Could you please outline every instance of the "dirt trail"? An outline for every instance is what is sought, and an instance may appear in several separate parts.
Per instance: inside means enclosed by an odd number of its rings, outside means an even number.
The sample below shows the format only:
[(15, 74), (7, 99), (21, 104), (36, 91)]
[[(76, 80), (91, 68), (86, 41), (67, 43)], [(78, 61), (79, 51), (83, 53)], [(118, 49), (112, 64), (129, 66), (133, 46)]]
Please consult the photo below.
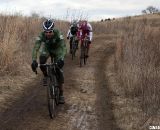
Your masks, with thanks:
[(106, 70), (106, 65), (109, 64), (109, 60), (112, 55), (113, 55), (115, 51), (115, 46), (114, 48), (113, 44), (108, 44), (108, 47), (104, 49), (103, 54), (100, 60), (100, 61), (97, 66), (97, 72), (95, 73), (97, 84), (96, 86), (98, 87), (97, 90), (97, 100), (96, 104), (97, 108), (98, 122), (99, 123), (98, 125), (100, 130), (119, 130), (119, 129), (116, 125), (116, 123), (114, 117), (114, 113), (112, 111), (113, 107), (112, 100), (112, 92), (109, 87), (108, 80), (109, 80), (106, 75), (105, 73), (107, 73)]
[(48, 115), (46, 97), (46, 92), (44, 87), (40, 85), (42, 81), (36, 81), (30, 84), (27, 90), (25, 90), (23, 95), (9, 108), (5, 112), (0, 114), (0, 123), (1, 129), (6, 130), (47, 130), (117, 130), (118, 128), (115, 121), (114, 116), (112, 112), (112, 107), (113, 107), (111, 102), (112, 98), (107, 82), (107, 78), (105, 74), (106, 69), (105, 69), (108, 63), (108, 59), (114, 54), (114, 36), (107, 37), (105, 36), (101, 37), (97, 36), (91, 48), (90, 57), (86, 66), (81, 68), (79, 67), (78, 56), (75, 61), (71, 61), (71, 57), (69, 55), (67, 56), (64, 70), (65, 70), (65, 92), (66, 104), (58, 106), (58, 113), (57, 117), (53, 120), (50, 119)]

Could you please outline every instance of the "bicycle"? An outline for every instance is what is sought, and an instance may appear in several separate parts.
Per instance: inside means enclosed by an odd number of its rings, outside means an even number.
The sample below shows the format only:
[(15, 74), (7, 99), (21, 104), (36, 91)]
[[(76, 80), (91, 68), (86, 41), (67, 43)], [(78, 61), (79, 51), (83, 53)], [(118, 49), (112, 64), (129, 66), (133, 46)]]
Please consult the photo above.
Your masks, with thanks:
[(57, 65), (57, 63), (50, 63), (48, 64), (41, 64), (37, 65), (40, 67), (41, 66), (46, 66), (47, 70), (47, 75), (48, 73), (47, 79), (48, 83), (46, 84), (49, 84), (45, 86), (47, 86), (47, 95), (48, 109), (50, 117), (52, 120), (56, 115), (56, 107), (59, 103), (59, 95), (60, 91), (58, 85), (59, 87), (57, 79), (56, 67), (57, 68), (59, 69)]
[(76, 44), (76, 37), (77, 36), (73, 35), (72, 44), (71, 42), (72, 46), (71, 50), (72, 54), (72, 61), (74, 59), (76, 52), (78, 44), (77, 42)]
[(84, 64), (85, 65), (86, 65), (87, 59), (86, 54), (87, 56), (88, 50), (88, 43), (89, 39), (86, 35), (82, 42), (81, 47), (80, 60), (80, 67), (82, 67), (83, 62)]

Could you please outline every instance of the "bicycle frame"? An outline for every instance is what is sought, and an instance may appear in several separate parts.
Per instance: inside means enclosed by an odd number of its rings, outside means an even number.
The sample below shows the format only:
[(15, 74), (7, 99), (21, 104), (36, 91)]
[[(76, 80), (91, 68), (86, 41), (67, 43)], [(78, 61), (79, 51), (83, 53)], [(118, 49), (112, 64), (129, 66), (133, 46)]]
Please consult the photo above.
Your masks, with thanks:
[(72, 46), (72, 61), (75, 56), (76, 50), (77, 49), (76, 40), (75, 41), (76, 37), (77, 36), (73, 35), (72, 44), (71, 42)]
[(53, 63), (49, 64), (45, 64), (43, 65), (47, 67), (47, 72), (48, 76), (51, 80), (53, 82), (54, 86), (58, 86), (58, 83), (56, 79), (56, 70), (57, 64), (56, 63)]

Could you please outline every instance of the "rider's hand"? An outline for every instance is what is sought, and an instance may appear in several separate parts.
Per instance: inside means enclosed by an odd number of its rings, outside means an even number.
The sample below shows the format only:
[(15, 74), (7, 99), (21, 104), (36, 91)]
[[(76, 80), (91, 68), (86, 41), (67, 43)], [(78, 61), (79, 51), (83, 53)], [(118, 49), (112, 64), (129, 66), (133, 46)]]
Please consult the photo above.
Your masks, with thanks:
[(38, 67), (38, 64), (36, 60), (34, 60), (31, 65), (32, 71), (35, 72), (36, 72), (36, 68)]
[(69, 37), (66, 38), (69, 39)]
[(57, 61), (57, 64), (60, 69), (61, 68), (64, 66), (64, 60), (60, 59)]

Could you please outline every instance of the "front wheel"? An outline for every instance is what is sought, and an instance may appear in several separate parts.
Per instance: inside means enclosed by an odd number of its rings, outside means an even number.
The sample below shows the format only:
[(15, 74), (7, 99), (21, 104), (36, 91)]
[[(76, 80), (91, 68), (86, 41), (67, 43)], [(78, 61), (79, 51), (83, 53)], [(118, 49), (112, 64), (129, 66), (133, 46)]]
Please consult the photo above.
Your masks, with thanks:
[(83, 58), (84, 62), (84, 65), (86, 65), (86, 53), (87, 55), (86, 51), (86, 47), (84, 47), (84, 60)]
[(47, 88), (47, 97), (48, 107), (50, 118), (53, 119), (55, 117), (56, 113), (56, 104), (55, 97), (54, 86), (53, 85), (49, 85)]
[(80, 58), (80, 66), (81, 68), (84, 61), (85, 56), (84, 49), (85, 49), (83, 45), (81, 45), (81, 49)]
[(58, 86), (56, 86), (55, 89), (55, 97), (56, 105), (60, 104), (59, 103), (59, 97), (60, 91)]
[(75, 42), (72, 46), (72, 61), (76, 55), (76, 47), (77, 49)]
[(87, 41), (85, 41), (84, 54), (84, 63), (86, 66), (87, 58), (89, 57), (85, 57), (88, 55), (88, 45)]

